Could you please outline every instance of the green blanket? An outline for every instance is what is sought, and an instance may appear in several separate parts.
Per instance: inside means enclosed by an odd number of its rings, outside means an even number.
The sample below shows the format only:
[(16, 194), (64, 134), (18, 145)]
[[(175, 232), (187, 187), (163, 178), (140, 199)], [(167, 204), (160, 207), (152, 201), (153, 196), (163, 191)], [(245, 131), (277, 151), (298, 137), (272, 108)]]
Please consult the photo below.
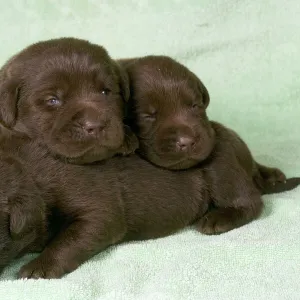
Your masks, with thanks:
[[(0, 0), (0, 35), (1, 47), (0, 64), (28, 44), (45, 39), (63, 36), (73, 36), (87, 39), (105, 46), (113, 57), (141, 56), (148, 54), (167, 54), (185, 64), (201, 78), (210, 92), (211, 102), (208, 112), (211, 118), (219, 121), (236, 130), (249, 145), (256, 159), (263, 163), (280, 167), (290, 176), (300, 175), (300, 0), (188, 0), (161, 1), (137, 0), (133, 1), (113, 0), (100, 1), (16, 0), (8, 1)], [(80, 300), (149, 299), (161, 300), (216, 299), (295, 300), (300, 298), (300, 188), (290, 192), (264, 197), (265, 211), (260, 219), (248, 225), (219, 236), (204, 236), (190, 228), (172, 236), (156, 240), (130, 243), (111, 248), (93, 258), (71, 274), (59, 280), (15, 280), (15, 275), (20, 266), (33, 257), (29, 256), (15, 262), (0, 278), (0, 300), (56, 299), (61, 300), (76, 299)]]

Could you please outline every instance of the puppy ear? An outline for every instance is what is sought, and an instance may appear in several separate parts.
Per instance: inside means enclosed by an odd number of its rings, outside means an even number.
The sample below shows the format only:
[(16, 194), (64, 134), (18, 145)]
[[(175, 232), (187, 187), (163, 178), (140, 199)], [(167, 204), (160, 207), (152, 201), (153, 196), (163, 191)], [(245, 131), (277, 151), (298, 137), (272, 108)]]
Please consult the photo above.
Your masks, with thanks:
[(128, 102), (130, 95), (130, 86), (128, 74), (122, 66), (122, 65), (117, 62), (116, 63), (116, 71), (119, 78), (119, 83), (121, 91), (122, 96), (125, 102)]
[(198, 79), (198, 86), (202, 94), (203, 99), (203, 103), (205, 107), (206, 108), (207, 108), (210, 102), (210, 97), (207, 89), (203, 83), (202, 83), (200, 79)]
[(19, 90), (18, 85), (19, 83), (16, 77), (13, 76), (10, 71), (12, 66), (5, 66), (0, 72), (0, 123), (6, 127), (11, 128), (13, 127), (16, 121), (17, 113), (17, 108), (18, 92)]

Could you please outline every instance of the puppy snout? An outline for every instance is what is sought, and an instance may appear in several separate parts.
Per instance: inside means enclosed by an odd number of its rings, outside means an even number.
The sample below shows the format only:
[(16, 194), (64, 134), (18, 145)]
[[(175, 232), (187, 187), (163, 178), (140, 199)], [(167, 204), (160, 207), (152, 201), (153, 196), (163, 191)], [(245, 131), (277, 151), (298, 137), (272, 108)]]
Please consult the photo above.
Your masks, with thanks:
[(176, 146), (178, 149), (178, 150), (186, 152), (190, 150), (194, 147), (195, 143), (195, 139), (193, 137), (187, 136), (179, 136), (176, 142)]
[(106, 122), (102, 120), (103, 121), (97, 120), (87, 120), (83, 122), (82, 123), (82, 127), (85, 132), (90, 135), (96, 134), (96, 133), (101, 131), (105, 128), (106, 124)]
[(95, 136), (95, 137), (103, 131), (108, 124), (108, 121), (104, 114), (94, 109), (85, 109), (75, 114), (73, 118), (72, 117), (74, 131), (75, 130), (79, 131), (78, 130), (83, 134), (87, 136)]

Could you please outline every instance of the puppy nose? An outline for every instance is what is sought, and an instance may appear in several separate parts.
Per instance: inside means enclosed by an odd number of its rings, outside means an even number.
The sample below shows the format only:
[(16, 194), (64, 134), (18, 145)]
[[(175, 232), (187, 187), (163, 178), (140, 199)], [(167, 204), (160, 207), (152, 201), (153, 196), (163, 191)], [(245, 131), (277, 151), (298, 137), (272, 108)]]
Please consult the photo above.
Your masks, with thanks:
[(105, 124), (104, 122), (96, 121), (85, 121), (82, 125), (83, 128), (87, 133), (91, 135), (103, 130), (105, 126)]
[(193, 147), (195, 143), (194, 139), (191, 137), (185, 136), (181, 136), (183, 137), (179, 137), (176, 143), (176, 147), (177, 146), (179, 150), (183, 151), (187, 151)]

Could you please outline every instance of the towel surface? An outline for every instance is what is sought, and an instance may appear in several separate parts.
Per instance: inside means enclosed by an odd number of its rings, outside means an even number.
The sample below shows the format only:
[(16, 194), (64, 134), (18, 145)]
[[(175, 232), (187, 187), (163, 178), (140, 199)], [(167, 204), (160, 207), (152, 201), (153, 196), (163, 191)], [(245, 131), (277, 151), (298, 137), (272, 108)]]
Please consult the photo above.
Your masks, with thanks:
[[(211, 118), (219, 121), (236, 130), (248, 144), (257, 160), (262, 163), (279, 167), (289, 176), (300, 176), (300, 0), (294, 0), (193, 0), (154, 1), (142, 0), (129, 1), (115, 0), (64, 1), (52, 0), (14, 0), (8, 1), (1, 0), (0, 19), (0, 65), (18, 51), (31, 43), (55, 37), (68, 36), (80, 37), (103, 45), (114, 58), (159, 54), (170, 55), (187, 66), (201, 78), (210, 92), (211, 102), (208, 113)], [(300, 188), (293, 191), (264, 197), (265, 209), (260, 219), (248, 225), (219, 236), (204, 236), (190, 228), (171, 236), (157, 240), (124, 244), (101, 253), (61, 280), (15, 280), (15, 275), (20, 266), (34, 257), (29, 255), (17, 261), (4, 272), (0, 279), (0, 300), (7, 300), (72, 300), (154, 299), (158, 300), (195, 299), (269, 299), (292, 300), (300, 299)]]

